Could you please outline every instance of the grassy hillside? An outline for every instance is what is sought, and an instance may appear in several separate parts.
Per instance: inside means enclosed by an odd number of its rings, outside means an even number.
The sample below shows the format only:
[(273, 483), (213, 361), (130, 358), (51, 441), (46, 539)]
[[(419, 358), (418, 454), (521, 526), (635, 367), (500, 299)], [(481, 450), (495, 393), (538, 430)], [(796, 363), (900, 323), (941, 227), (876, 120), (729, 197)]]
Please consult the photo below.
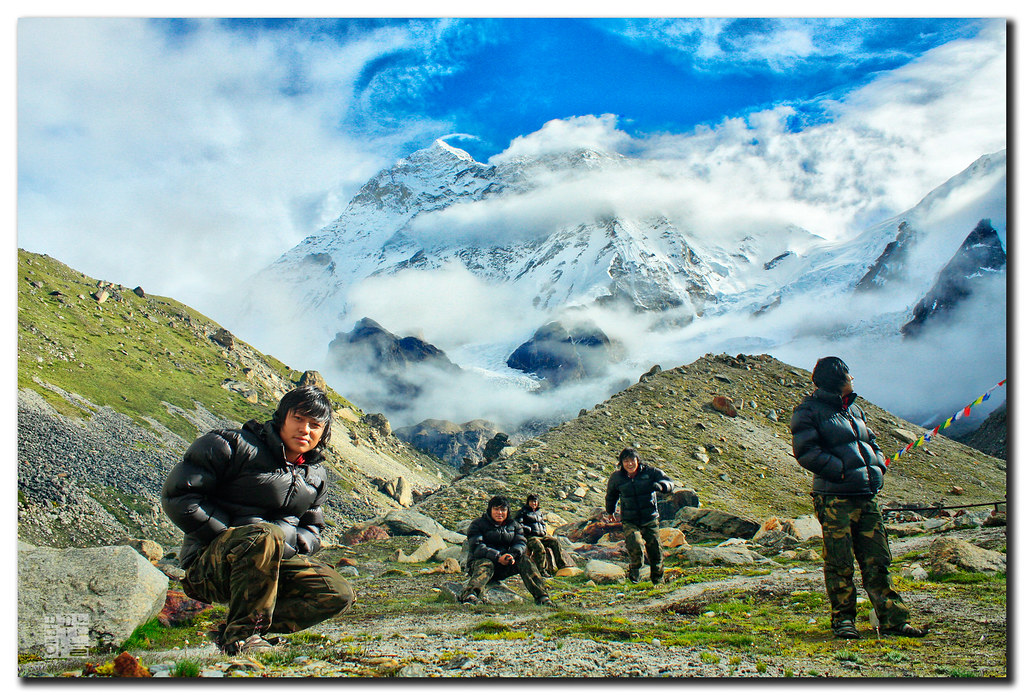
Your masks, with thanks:
[[(113, 540), (118, 534), (153, 533), (167, 539), (157, 501), (163, 477), (194, 437), (216, 426), (236, 426), (249, 419), (268, 420), (281, 396), (296, 386), (303, 374), (226, 333), (221, 326), (182, 303), (91, 278), (49, 257), (19, 250), (18, 283), (19, 491), (22, 535), (33, 542), (60, 545), (84, 545)], [(455, 475), (449, 467), (413, 450), (366, 420), (360, 409), (328, 386), (327, 391), (338, 416), (328, 462), (337, 477), (332, 504), (336, 517), (364, 517), (396, 504), (369, 482), (369, 478), (407, 477), (414, 489), (433, 490)]]
[[(480, 469), (420, 503), (418, 509), (449, 525), (480, 514), (491, 494), (508, 494), (518, 502), (532, 491), (542, 495), (544, 506), (567, 518), (581, 517), (603, 503), (605, 485), (620, 449), (634, 445), (647, 462), (666, 471), (677, 483), (696, 489), (703, 505), (762, 520), (773, 515), (790, 517), (811, 512), (811, 476), (793, 459), (788, 425), (792, 410), (812, 388), (809, 373), (767, 356), (706, 356), (688, 365), (661, 372), (622, 391), (581, 416), (521, 445), (513, 454)], [(892, 465), (879, 499), (932, 503), (944, 498), (952, 505), (1005, 499), (1005, 462), (941, 436)], [(920, 434), (922, 429), (860, 398), (862, 406), (883, 450), (891, 455), (905, 444), (897, 438), (896, 429)], [(710, 406), (715, 395), (725, 395), (742, 404), (737, 417), (731, 419)], [(586, 496), (577, 500), (571, 494), (585, 486)], [(949, 493), (953, 485), (963, 488), (962, 496)]]

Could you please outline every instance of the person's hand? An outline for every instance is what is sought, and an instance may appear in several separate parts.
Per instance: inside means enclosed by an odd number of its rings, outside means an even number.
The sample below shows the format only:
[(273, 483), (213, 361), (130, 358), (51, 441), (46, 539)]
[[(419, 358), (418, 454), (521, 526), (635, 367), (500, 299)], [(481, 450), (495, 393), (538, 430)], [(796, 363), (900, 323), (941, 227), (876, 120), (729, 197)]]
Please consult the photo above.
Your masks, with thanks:
[(510, 553), (506, 553), (499, 556), (498, 562), (503, 565), (511, 565), (515, 563), (515, 559)]
[(659, 492), (663, 493), (667, 492), (669, 488), (667, 483), (663, 481), (656, 481), (653, 485), (653, 489)]

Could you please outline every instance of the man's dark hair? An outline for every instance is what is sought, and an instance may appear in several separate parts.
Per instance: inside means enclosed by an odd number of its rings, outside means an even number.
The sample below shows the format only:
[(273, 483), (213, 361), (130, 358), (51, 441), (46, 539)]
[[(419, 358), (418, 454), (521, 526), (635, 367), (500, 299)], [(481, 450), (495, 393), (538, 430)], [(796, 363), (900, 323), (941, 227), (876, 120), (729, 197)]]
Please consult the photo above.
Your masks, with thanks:
[(836, 393), (840, 392), (850, 370), (845, 362), (838, 357), (829, 356), (819, 359), (816, 363), (812, 375), (812, 382), (818, 387), (826, 391)]
[(306, 385), (289, 391), (281, 400), (272, 418), (273, 425), (279, 433), (289, 412), (294, 410), (298, 414), (310, 417), (319, 422), (325, 424), (320, 440), (314, 450), (318, 451), (325, 448), (330, 439), (332, 414), (331, 404), (326, 394), (316, 386)]
[(638, 463), (642, 461), (636, 449), (631, 447), (627, 447), (621, 451), (618, 457), (618, 465), (621, 467), (623, 461), (628, 458), (636, 459)]
[(539, 499), (537, 495), (532, 493), (527, 496), (526, 500), (527, 502), (534, 501), (538, 501), (539, 503)]
[(493, 508), (509, 508), (509, 503), (506, 497), (498, 495), (491, 498), (488, 504), (487, 511), (488, 516)]

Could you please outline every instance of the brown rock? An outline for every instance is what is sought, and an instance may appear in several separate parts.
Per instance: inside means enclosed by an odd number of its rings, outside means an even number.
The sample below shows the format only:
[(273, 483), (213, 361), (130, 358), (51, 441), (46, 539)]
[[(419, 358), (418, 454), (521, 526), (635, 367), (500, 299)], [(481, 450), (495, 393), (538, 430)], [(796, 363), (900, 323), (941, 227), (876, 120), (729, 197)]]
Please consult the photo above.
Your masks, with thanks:
[(157, 620), (165, 627), (175, 627), (189, 622), (205, 610), (210, 609), (211, 605), (192, 599), (182, 592), (175, 590), (168, 590), (164, 606), (158, 615)]
[(955, 495), (963, 495), (966, 491), (961, 487), (955, 485), (950, 488), (949, 493)]
[(351, 527), (342, 537), (343, 542), (348, 545), (354, 545), (365, 542), (376, 540), (384, 540), (390, 538), (388, 531), (382, 527), (370, 524), (364, 525), (361, 524)]
[(726, 415), (729, 417), (736, 417), (738, 414), (733, 402), (731, 398), (724, 396), (715, 396), (712, 400), (711, 404), (713, 409)]
[(303, 387), (308, 385), (312, 385), (325, 393), (327, 392), (327, 386), (326, 382), (322, 376), (318, 371), (308, 370), (302, 374), (298, 383), (298, 387)]
[(121, 677), (153, 677), (148, 669), (141, 664), (138, 659), (127, 652), (122, 652), (114, 661), (114, 675)]
[(981, 548), (956, 538), (937, 538), (930, 547), (931, 570), (937, 574), (950, 574), (958, 571), (977, 572), (989, 572), (1006, 571), (1006, 554)]

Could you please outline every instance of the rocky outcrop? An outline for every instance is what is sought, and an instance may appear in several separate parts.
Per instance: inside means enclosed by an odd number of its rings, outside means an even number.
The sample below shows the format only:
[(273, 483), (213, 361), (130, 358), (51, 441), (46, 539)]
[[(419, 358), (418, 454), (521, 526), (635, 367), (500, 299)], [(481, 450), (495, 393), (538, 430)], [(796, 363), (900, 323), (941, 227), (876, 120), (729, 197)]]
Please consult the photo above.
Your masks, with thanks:
[(856, 283), (855, 290), (860, 291), (879, 289), (886, 285), (890, 280), (900, 280), (904, 274), (904, 269), (907, 265), (909, 251), (915, 238), (915, 232), (906, 221), (901, 221), (898, 227), (898, 232), (895, 240), (889, 243), (861, 279)]
[(1006, 407), (1005, 403), (995, 409), (982, 423), (977, 429), (965, 435), (953, 437), (959, 441), (992, 456), (1003, 459), (1007, 459), (1007, 422)]
[(711, 509), (700, 509), (689, 507), (683, 507), (676, 515), (673, 521), (674, 526), (685, 531), (691, 540), (702, 540), (712, 538), (734, 538), (749, 539), (754, 537), (762, 526), (756, 522), (727, 512)]
[(461, 424), (457, 424), (446, 420), (428, 419), (415, 425), (399, 428), (394, 431), (395, 436), (419, 450), (441, 459), (458, 468), (474, 467), (484, 460), (484, 451), (487, 444), (499, 431), (499, 426), (487, 420), (477, 419)]
[(988, 219), (980, 221), (976, 227), (966, 238), (958, 250), (939, 274), (931, 289), (913, 309), (913, 318), (901, 327), (901, 332), (907, 339), (919, 335), (927, 323), (945, 317), (964, 300), (973, 294), (978, 283), (981, 279), (994, 273), (1003, 272), (1006, 266), (1006, 254), (997, 233)]
[(1006, 554), (996, 551), (983, 549), (961, 539), (941, 537), (932, 542), (929, 553), (932, 573), (940, 575), (958, 572), (1000, 572), (1006, 570)]
[(538, 329), (530, 340), (518, 347), (507, 360), (507, 365), (514, 369), (536, 375), (554, 386), (581, 381), (604, 373), (609, 364), (620, 360), (623, 356), (621, 346), (610, 338), (594, 323), (587, 321), (565, 324), (554, 320)]
[(393, 510), (370, 523), (386, 528), (393, 535), (418, 535), (427, 536), (436, 535), (449, 543), (461, 543), (466, 539), (465, 535), (446, 529), (431, 518), (419, 512), (405, 509), (401, 510)]
[(22, 544), (18, 553), (18, 652), (43, 656), (66, 656), (70, 648), (118, 646), (123, 643), (138, 626), (156, 617), (164, 606), (169, 579), (147, 559), (128, 546), (108, 546), (78, 549), (43, 548)]

